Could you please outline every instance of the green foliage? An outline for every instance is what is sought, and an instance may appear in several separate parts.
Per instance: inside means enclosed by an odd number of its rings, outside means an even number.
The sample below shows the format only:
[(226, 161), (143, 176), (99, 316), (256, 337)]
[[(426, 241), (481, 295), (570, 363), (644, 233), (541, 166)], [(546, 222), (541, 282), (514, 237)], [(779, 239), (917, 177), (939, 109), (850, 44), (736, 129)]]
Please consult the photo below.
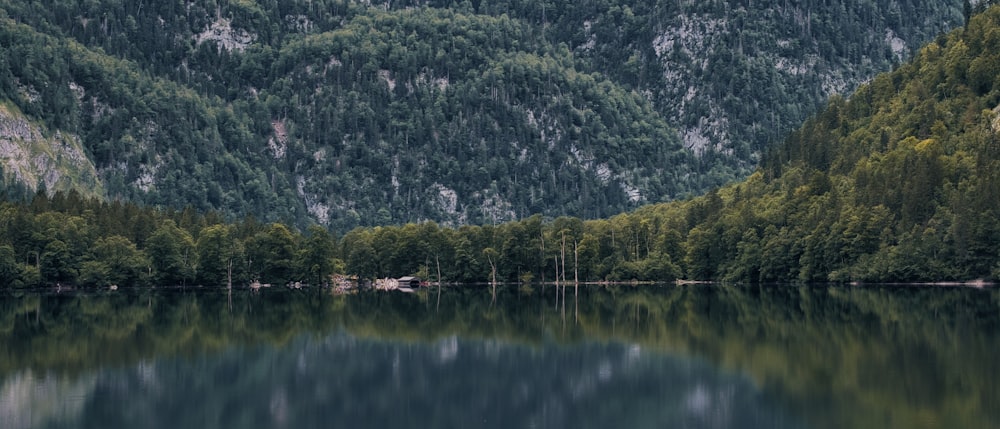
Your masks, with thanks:
[(12, 246), (8, 245), (0, 245), (0, 287), (7, 288), (13, 287), (19, 276), (19, 268), (15, 256), (15, 252)]
[[(985, 168), (997, 165), (998, 92), (964, 70), (969, 63), (987, 64), (996, 54), (988, 45), (1000, 21), (1000, 9), (993, 8), (971, 18), (966, 30), (954, 32), (923, 48), (912, 62), (861, 87), (849, 100), (836, 100), (771, 153), (763, 168), (763, 177), (774, 178), (762, 184), (764, 193), (756, 198), (734, 198), (730, 205), (749, 204), (765, 207), (772, 204), (797, 223), (777, 234), (795, 244), (777, 254), (800, 256), (780, 264), (798, 275), (775, 278), (809, 280), (920, 281), (995, 277), (991, 270), (998, 256), (995, 250), (1000, 243), (995, 215), (1000, 208), (993, 192), (994, 174)], [(1000, 73), (1000, 63), (983, 72), (994, 76)], [(745, 248), (752, 246), (752, 237), (736, 244)]]
[[(371, 278), (440, 271), (445, 282), (517, 281), (527, 277), (540, 280), (671, 280), (676, 277), (751, 282), (798, 281), (921, 281), (994, 277), (998, 266), (1000, 169), (1000, 88), (989, 77), (1000, 76), (1000, 7), (971, 16), (968, 25), (920, 49), (912, 61), (861, 86), (850, 98), (837, 97), (766, 156), (763, 166), (746, 180), (689, 200), (649, 206), (604, 220), (535, 216), (503, 223), (527, 213), (584, 210), (587, 217), (630, 207), (655, 194), (658, 198), (683, 192), (671, 178), (690, 178), (677, 142), (646, 98), (599, 73), (567, 47), (550, 43), (530, 22), (503, 16), (472, 15), (431, 8), (394, 11), (354, 8), (337, 28), (287, 38), (278, 50), (248, 49), (241, 54), (261, 88), (230, 102), (227, 94), (206, 96), (131, 63), (108, 58), (74, 42), (63, 42), (5, 18), (0, 21), (11, 46), (55, 46), (77, 67), (114, 70), (121, 82), (114, 110), (146, 115), (133, 124), (163, 139), (136, 138), (139, 160), (161, 159), (177, 167), (141, 173), (156, 177), (149, 194), (168, 206), (185, 200), (172, 192), (190, 192), (202, 200), (183, 212), (162, 212), (122, 203), (101, 204), (72, 193), (38, 194), (29, 203), (6, 205), (2, 214), (3, 240), (12, 244), (17, 261), (37, 268), (40, 281), (22, 269), (24, 283), (108, 283), (115, 252), (92, 253), (113, 236), (124, 253), (125, 281), (143, 281), (135, 271), (146, 255), (154, 284), (221, 283), (231, 272), (239, 282), (322, 282), (340, 256), (345, 273)], [(429, 222), (351, 230), (336, 244), (315, 227), (306, 238), (284, 223), (224, 225), (220, 214), (194, 215), (217, 200), (245, 204), (232, 195), (259, 195), (254, 204), (288, 214), (307, 210), (337, 229), (363, 224), (446, 217), (450, 223), (481, 222), (487, 225), (452, 228)], [(225, 188), (200, 179), (199, 175), (228, 177)], [(339, 199), (321, 199), (317, 189), (335, 190)], [(250, 170), (253, 160), (267, 160), (267, 170)], [(313, 122), (316, 111), (325, 111), (327, 123)], [(618, 9), (623, 23), (633, 22), (626, 10)], [(131, 119), (107, 130), (130, 129)], [(309, 207), (281, 203), (303, 198)], [(412, 67), (387, 68), (408, 60)], [(453, 178), (426, 183), (428, 176)], [(550, 197), (566, 204), (556, 210)]]
[[(962, 66), (995, 56), (998, 51), (984, 48), (1000, 24), (1000, 8), (993, 8), (971, 18), (969, 25), (923, 48), (912, 62), (863, 86), (849, 99), (837, 98), (770, 154), (763, 168), (745, 181), (691, 200), (648, 207), (609, 219), (582, 222), (570, 241), (581, 244), (585, 280), (671, 279), (682, 276), (693, 279), (747, 282), (830, 281), (926, 281), (995, 278), (1000, 246), (1000, 226), (997, 222), (999, 185), (995, 171), (1000, 165), (1000, 116), (998, 91), (980, 87), (973, 74), (961, 73)], [(459, 281), (489, 280), (494, 264), (500, 280), (517, 281), (526, 270), (539, 280), (577, 267), (566, 268), (565, 240), (568, 219), (561, 218), (535, 226), (536, 218), (489, 227), (466, 227), (456, 230), (450, 241), (453, 250), (443, 262), (445, 277)], [(392, 250), (413, 244), (399, 228), (377, 228), (373, 231), (354, 231), (345, 243), (345, 253), (380, 255), (375, 263), (360, 257), (347, 259), (347, 269), (360, 274), (394, 275), (409, 272)], [(371, 240), (355, 249), (353, 237), (372, 236)], [(428, 257), (426, 253), (410, 253), (410, 262)], [(983, 73), (1000, 76), (1000, 65)]]
[(152, 265), (154, 283), (161, 285), (183, 285), (194, 278), (194, 266), (197, 259), (195, 244), (190, 233), (179, 228), (173, 220), (167, 219), (148, 238), (146, 250)]
[(337, 272), (336, 259), (336, 243), (329, 231), (321, 227), (314, 225), (308, 228), (309, 235), (305, 242), (301, 251), (299, 264), (301, 273), (307, 273), (310, 283), (321, 284), (328, 281), (331, 275)]
[(124, 286), (145, 284), (146, 278), (150, 264), (143, 252), (138, 250), (135, 245), (127, 237), (113, 235), (108, 237), (97, 239), (93, 249), (93, 262), (106, 266), (106, 273), (100, 278), (112, 285), (120, 285)]
[[(303, 227), (317, 222), (341, 233), (357, 227), (434, 220), (444, 225), (497, 223), (534, 215), (604, 218), (646, 204), (697, 194), (747, 174), (764, 150), (836, 92), (843, 91), (898, 62), (906, 52), (889, 49), (893, 43), (914, 46), (962, 20), (960, 3), (935, 1), (792, 4), (787, 2), (589, 1), (400, 1), (377, 5), (338, 0), (263, 2), (159, 2), (151, 4), (101, 0), (84, 2), (0, 0), (0, 97), (55, 132), (78, 134), (97, 170), (107, 197), (172, 208), (187, 206)], [(970, 62), (967, 74), (981, 92), (994, 86), (989, 57)]]
[(297, 246), (297, 238), (285, 225), (274, 223), (267, 226), (261, 231), (248, 239), (246, 246), (251, 276), (263, 283), (283, 285), (294, 280), (302, 280), (294, 274), (295, 264), (295, 257)]
[(200, 231), (196, 244), (196, 249), (198, 256), (197, 281), (203, 285), (232, 285), (233, 281), (239, 282), (246, 279), (242, 276), (243, 266), (240, 262), (244, 259), (244, 250), (243, 245), (236, 235), (235, 227), (227, 225), (212, 225), (204, 228)]
[(78, 269), (76, 260), (79, 255), (72, 254), (66, 243), (60, 240), (56, 239), (49, 242), (45, 247), (41, 255), (40, 270), (43, 279), (48, 282), (55, 283), (70, 282), (75, 281)]

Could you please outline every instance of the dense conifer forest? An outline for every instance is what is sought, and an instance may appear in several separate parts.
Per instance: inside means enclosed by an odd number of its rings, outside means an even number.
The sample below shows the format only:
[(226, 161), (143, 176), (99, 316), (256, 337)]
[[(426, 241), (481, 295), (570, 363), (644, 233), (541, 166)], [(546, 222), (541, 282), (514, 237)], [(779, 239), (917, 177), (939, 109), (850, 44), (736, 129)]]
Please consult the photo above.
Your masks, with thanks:
[(279, 284), (294, 281), (322, 284), (334, 272), (370, 278), (417, 274), (452, 282), (529, 281), (667, 280), (676, 278), (754, 282), (801, 281), (903, 281), (963, 280), (1000, 277), (1000, 198), (1000, 33), (1000, 6), (975, 15), (966, 26), (925, 45), (910, 62), (863, 85), (848, 99), (836, 98), (771, 152), (761, 167), (745, 181), (714, 190), (701, 197), (649, 206), (602, 220), (561, 217), (549, 220), (539, 215), (504, 224), (447, 228), (431, 222), (355, 229), (338, 238), (316, 225), (301, 233), (291, 226), (248, 219), (233, 223), (220, 214), (201, 215), (195, 210), (171, 211), (84, 197), (75, 192), (38, 193), (29, 201), (4, 203), (0, 212), (0, 284), (28, 286), (61, 283), (86, 285), (189, 284), (218, 285), (256, 281)]
[(244, 1), (93, 2), (4, 0), (0, 2), (0, 134), (5, 140), (4, 181), (27, 192), (62, 190), (178, 210), (187, 206), (237, 219), (250, 215), (303, 228), (314, 222), (343, 233), (355, 227), (433, 221), (446, 226), (501, 223), (540, 214), (549, 219), (564, 215), (588, 219), (610, 216), (648, 204), (690, 197), (750, 174), (768, 148), (821, 107), (829, 95), (848, 92), (877, 72), (891, 69), (939, 32), (962, 24), (960, 1), (872, 0), (858, 2), (559, 0), (353, 2), (344, 0)]
[(354, 229), (339, 237), (314, 224), (303, 232), (292, 225), (258, 221), (251, 217), (234, 223), (222, 212), (203, 212), (196, 206), (183, 210), (161, 209), (85, 196), (73, 191), (16, 198), (27, 190), (12, 188), (0, 209), (0, 284), (12, 286), (67, 284), (91, 286), (122, 285), (246, 284), (252, 281), (279, 284), (293, 281), (320, 284), (335, 272), (373, 278), (414, 274), (447, 282), (656, 280), (687, 279), (747, 282), (821, 281), (922, 281), (1000, 278), (1000, 198), (1000, 32), (1000, 6), (973, 15), (967, 24), (922, 47), (912, 60), (864, 84), (848, 98), (836, 97), (766, 156), (761, 167), (744, 181), (712, 190), (703, 196), (645, 207), (601, 220), (536, 215), (507, 223), (445, 227), (433, 222)]

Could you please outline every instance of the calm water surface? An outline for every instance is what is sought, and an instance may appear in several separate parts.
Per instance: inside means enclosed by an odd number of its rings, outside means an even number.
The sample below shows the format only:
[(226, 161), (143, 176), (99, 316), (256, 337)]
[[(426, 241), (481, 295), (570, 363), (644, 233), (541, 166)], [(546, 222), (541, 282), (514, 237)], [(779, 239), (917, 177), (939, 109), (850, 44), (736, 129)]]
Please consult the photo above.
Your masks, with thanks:
[(455, 288), (406, 294), (397, 292), (333, 296), (328, 291), (164, 289), (88, 292), (0, 292), (0, 428), (307, 428), (311, 427), (416, 428), (1000, 428), (1000, 295), (996, 289), (891, 287), (711, 286), (661, 286), (624, 287), (503, 288), (495, 302), (486, 288)]

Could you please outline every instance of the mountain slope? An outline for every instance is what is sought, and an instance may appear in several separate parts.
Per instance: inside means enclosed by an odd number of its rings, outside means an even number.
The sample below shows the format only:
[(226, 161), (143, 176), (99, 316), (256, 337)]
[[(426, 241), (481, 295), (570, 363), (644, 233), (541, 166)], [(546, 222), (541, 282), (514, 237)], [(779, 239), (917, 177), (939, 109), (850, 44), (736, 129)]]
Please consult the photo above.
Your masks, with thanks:
[(744, 183), (721, 191), (718, 196), (693, 201), (695, 210), (721, 205), (721, 209), (702, 213), (687, 236), (686, 260), (688, 272), (692, 277), (756, 281), (827, 280), (924, 281), (947, 279), (973, 279), (1000, 276), (1000, 198), (1000, 83), (1000, 7), (994, 7), (973, 18), (965, 30), (957, 30), (922, 48), (913, 60), (892, 73), (880, 75), (846, 100), (836, 99), (771, 153), (762, 170)]
[(0, 96), (52, 130), (80, 137), (108, 195), (159, 205), (182, 206), (298, 223), (320, 222), (335, 229), (430, 219), (447, 224), (494, 223), (534, 214), (599, 217), (699, 192), (745, 174), (767, 144), (814, 109), (831, 91), (848, 88), (897, 59), (905, 50), (892, 51), (888, 46), (915, 43), (956, 22), (957, 5), (917, 2), (878, 1), (865, 8), (834, 4), (792, 7), (782, 2), (743, 4), (688, 2), (593, 2), (395, 3), (370, 6), (341, 1), (139, 3), (0, 0), (3, 35)]
[[(886, 0), (863, 2), (790, 2), (782, 0), (724, 1), (663, 0), (659, 1), (562, 0), (536, 1), (471, 2), (476, 12), (495, 15), (507, 14), (544, 27), (548, 40), (566, 44), (584, 63), (628, 87), (646, 94), (658, 111), (678, 131), (686, 147), (713, 160), (706, 167), (719, 182), (746, 174), (756, 167), (760, 154), (820, 108), (829, 96), (848, 93), (869, 78), (906, 60), (914, 49), (962, 22), (962, 1)], [(441, 0), (425, 2), (430, 6), (459, 8), (469, 2)], [(424, 2), (392, 2), (393, 7), (415, 6)]]
[[(389, 13), (363, 8), (339, 29), (295, 38), (276, 51), (267, 46), (241, 46), (225, 33), (229, 20), (214, 21), (217, 32), (202, 37), (192, 59), (212, 61), (220, 74), (190, 83), (173, 81), (76, 43), (43, 34), (11, 20), (4, 21), (10, 55), (28, 58), (27, 64), (10, 64), (12, 80), (27, 88), (48, 87), (64, 81), (36, 101), (24, 99), (14, 87), (6, 92), (54, 127), (83, 134), (111, 194), (166, 205), (192, 204), (203, 210), (215, 208), (238, 214), (255, 213), (266, 219), (304, 219), (307, 215), (335, 228), (430, 218), (453, 224), (503, 221), (537, 212), (555, 214), (568, 212), (593, 217), (622, 211), (644, 202), (672, 198), (700, 186), (691, 169), (692, 162), (664, 121), (657, 116), (648, 101), (597, 74), (580, 70), (570, 53), (534, 38), (532, 27), (504, 18), (457, 14), (446, 10), (424, 9)], [(231, 79), (242, 84), (212, 88), (216, 80)], [(74, 99), (68, 88), (80, 88)], [(210, 95), (216, 90), (231, 99)]]
[[(13, 285), (74, 284), (102, 286), (113, 284), (246, 284), (255, 279), (275, 285), (297, 280), (318, 284), (335, 271), (370, 279), (412, 274), (454, 282), (561, 280), (671, 280), (677, 278), (747, 282), (956, 281), (1000, 278), (1000, 141), (1000, 5), (973, 17), (966, 28), (956, 30), (923, 47), (911, 61), (859, 88), (849, 99), (836, 98), (768, 155), (763, 166), (746, 180), (691, 199), (641, 207), (635, 211), (596, 221), (562, 216), (548, 222), (540, 215), (496, 225), (444, 228), (432, 222), (354, 229), (335, 242), (325, 229), (313, 225), (306, 236), (278, 223), (263, 224), (252, 218), (228, 225), (218, 213), (200, 216), (194, 211), (160, 211), (135, 205), (81, 199), (79, 194), (38, 195), (29, 203), (0, 203), (0, 276)], [(142, 91), (146, 81), (138, 78), (127, 87)]]
[[(596, 74), (583, 72), (569, 53), (543, 43), (533, 47), (532, 29), (509, 19), (462, 15), (434, 8), (390, 13), (375, 13), (371, 22), (361, 17), (332, 32), (302, 38), (283, 47), (272, 70), (282, 78), (268, 87), (280, 99), (297, 101), (283, 105), (289, 113), (285, 121), (296, 128), (288, 140), (289, 151), (274, 156), (297, 160), (294, 169), (301, 194), (324, 212), (331, 207), (341, 212), (360, 202), (368, 211), (386, 209), (393, 220), (411, 211), (446, 223), (495, 222), (536, 214), (570, 212), (591, 217), (625, 209), (639, 202), (673, 197), (692, 186), (684, 181), (691, 161), (663, 120), (657, 117), (647, 101)], [(297, 86), (316, 89), (295, 98)]]
[(31, 123), (24, 115), (15, 108), (0, 104), (0, 162), (3, 181), (16, 182), (24, 185), (25, 193), (32, 193), (42, 189), (49, 191), (67, 191), (71, 189), (80, 189), (88, 191), (90, 195), (101, 195), (103, 190), (96, 171), (77, 137), (51, 132)]

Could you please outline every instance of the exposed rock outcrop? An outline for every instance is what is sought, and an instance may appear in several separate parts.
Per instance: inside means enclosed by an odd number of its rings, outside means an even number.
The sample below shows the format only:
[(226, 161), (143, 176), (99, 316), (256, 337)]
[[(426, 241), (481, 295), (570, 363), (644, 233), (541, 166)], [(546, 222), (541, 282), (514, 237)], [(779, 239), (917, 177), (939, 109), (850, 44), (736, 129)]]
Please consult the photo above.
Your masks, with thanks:
[(102, 195), (104, 191), (93, 164), (87, 156), (78, 136), (63, 133), (59, 131), (49, 132), (32, 123), (21, 113), (7, 106), (0, 105), (0, 160), (7, 180), (14, 180), (23, 184), (29, 189), (35, 192), (42, 183), (48, 191), (75, 189), (85, 195)]

